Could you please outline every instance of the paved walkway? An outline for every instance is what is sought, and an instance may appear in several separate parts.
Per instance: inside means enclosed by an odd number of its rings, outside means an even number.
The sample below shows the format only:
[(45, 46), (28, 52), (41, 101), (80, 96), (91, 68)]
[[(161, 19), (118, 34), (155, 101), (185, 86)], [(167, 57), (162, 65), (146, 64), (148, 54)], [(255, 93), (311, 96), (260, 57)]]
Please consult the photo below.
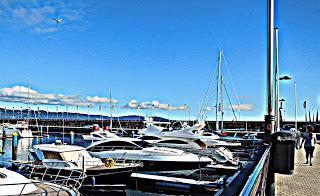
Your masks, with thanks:
[(295, 151), (295, 166), (293, 175), (287, 175), (275, 174), (275, 194), (278, 196), (288, 196), (286, 195), (294, 196), (292, 195), (299, 196), (305, 195), (310, 196), (320, 195), (320, 146), (318, 143), (315, 150), (313, 161), (312, 160), (313, 166), (305, 164), (306, 160), (305, 156), (305, 152), (303, 148)]

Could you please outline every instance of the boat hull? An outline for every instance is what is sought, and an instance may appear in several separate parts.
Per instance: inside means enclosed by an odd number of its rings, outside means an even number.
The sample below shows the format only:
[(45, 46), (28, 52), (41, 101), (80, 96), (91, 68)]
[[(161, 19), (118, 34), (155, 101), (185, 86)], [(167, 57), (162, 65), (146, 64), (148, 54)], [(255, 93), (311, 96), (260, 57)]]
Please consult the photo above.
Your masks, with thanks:
[(87, 176), (83, 182), (81, 188), (81, 190), (86, 190), (94, 188), (97, 189), (107, 189), (117, 187), (125, 187), (129, 180), (131, 175), (135, 170), (136, 172), (136, 167), (132, 166), (134, 167), (108, 168), (93, 168), (87, 169), (86, 174)]
[(155, 161), (150, 161), (144, 160), (146, 161), (142, 161), (143, 165), (143, 167), (138, 169), (141, 171), (167, 171), (186, 170), (197, 169), (202, 168), (206, 166), (212, 162), (181, 162)]
[[(86, 176), (83, 181), (81, 185), (80, 190), (102, 189), (107, 190), (116, 187), (126, 187), (132, 173), (136, 170), (136, 166), (132, 166), (118, 167), (117, 166), (109, 168), (102, 166), (93, 167), (86, 170)], [(58, 172), (60, 176), (69, 176), (72, 170), (65, 170), (59, 172), (61, 168), (53, 168), (55, 167), (50, 168), (40, 168), (36, 170), (38, 171), (33, 171), (33, 174), (32, 178), (39, 177), (44, 173), (48, 174), (47, 175), (45, 180), (49, 181), (55, 178)], [(67, 184), (70, 185), (75, 185), (73, 181), (68, 181)], [(75, 169), (73, 170), (82, 171), (79, 169)], [(66, 180), (64, 179), (61, 177), (61, 180)]]

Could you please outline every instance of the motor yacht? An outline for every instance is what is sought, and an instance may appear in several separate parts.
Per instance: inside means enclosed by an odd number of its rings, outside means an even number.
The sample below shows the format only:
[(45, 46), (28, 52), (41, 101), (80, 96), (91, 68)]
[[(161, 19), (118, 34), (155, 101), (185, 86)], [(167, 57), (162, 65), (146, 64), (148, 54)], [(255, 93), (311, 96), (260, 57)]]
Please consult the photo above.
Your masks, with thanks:
[[(199, 168), (211, 163), (213, 160), (205, 156), (201, 156), (181, 150), (177, 149), (161, 147), (143, 147), (127, 139), (117, 138), (110, 138), (103, 141), (97, 141), (90, 145), (87, 149), (90, 155), (100, 158), (106, 158), (110, 157), (114, 159), (119, 160), (141, 161), (144, 165), (143, 169), (148, 170), (162, 170), (160, 171), (169, 170), (194, 169)], [(142, 140), (139, 141), (143, 142)]]
[[(0, 196), (17, 195), (60, 195), (58, 194), (66, 195), (75, 196), (79, 194), (76, 188), (69, 187), (63, 184), (64, 181), (60, 181), (62, 183), (56, 183), (59, 181), (54, 180), (49, 181), (41, 180), (29, 179), (22, 175), (16, 172), (9, 170), (5, 168), (0, 168)], [(43, 173), (42, 173), (41, 176), (48, 175)], [(58, 176), (56, 174), (54, 177)], [(43, 179), (42, 177), (38, 179)], [(75, 176), (75, 173), (72, 174)]]
[(97, 188), (108, 189), (108, 187), (120, 186), (125, 187), (126, 184), (132, 172), (136, 170), (136, 168), (141, 166), (141, 163), (127, 162), (116, 162), (112, 159), (108, 159), (103, 161), (98, 158), (94, 158), (87, 152), (85, 148), (78, 146), (73, 145), (69, 145), (59, 144), (62, 142), (57, 142), (54, 144), (41, 144), (33, 146), (33, 149), (31, 149), (31, 153), (35, 159), (35, 161), (47, 166), (54, 168), (67, 168), (76, 169), (84, 171), (87, 176), (82, 184), (82, 188), (90, 187), (89, 188), (95, 187)]

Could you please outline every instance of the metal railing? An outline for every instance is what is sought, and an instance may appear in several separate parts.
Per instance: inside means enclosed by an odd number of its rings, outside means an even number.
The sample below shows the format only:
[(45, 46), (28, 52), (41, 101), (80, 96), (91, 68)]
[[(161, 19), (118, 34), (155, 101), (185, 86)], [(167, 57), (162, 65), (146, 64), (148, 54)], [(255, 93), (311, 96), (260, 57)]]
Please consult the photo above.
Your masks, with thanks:
[[(6, 190), (4, 189), (12, 186), (15, 190), (15, 195), (38, 195), (42, 196), (49, 195), (58, 195), (62, 192), (67, 192), (68, 194), (72, 193), (77, 194), (80, 187), (81, 187), (82, 183), (86, 176), (84, 172), (78, 170), (74, 170), (58, 168), (51, 168), (43, 166), (37, 165), (24, 165), (31, 171), (28, 175), (31, 182), (0, 184), (0, 190)], [(35, 185), (37, 189), (32, 192), (27, 192), (29, 185)]]
[(253, 171), (242, 190), (240, 194), (241, 196), (252, 195), (256, 195), (259, 193), (261, 194), (259, 195), (264, 195), (264, 193), (266, 182), (270, 157), (271, 149), (271, 145), (269, 145), (266, 149), (260, 160), (256, 166)]
[(81, 187), (82, 183), (86, 176), (84, 172), (79, 170), (65, 168), (61, 168), (49, 167), (41, 165), (30, 165), (31, 173), (30, 171), (29, 177), (30, 179), (44, 181), (44, 182), (48, 182), (59, 185), (62, 187), (67, 187), (78, 190)]

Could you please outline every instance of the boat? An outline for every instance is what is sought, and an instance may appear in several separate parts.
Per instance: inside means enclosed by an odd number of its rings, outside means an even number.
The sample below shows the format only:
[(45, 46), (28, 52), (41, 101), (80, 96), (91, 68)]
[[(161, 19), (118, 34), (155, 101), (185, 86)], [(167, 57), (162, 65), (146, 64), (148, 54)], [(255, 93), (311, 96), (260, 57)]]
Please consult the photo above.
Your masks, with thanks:
[(31, 154), (35, 159), (35, 162), (39, 162), (43, 165), (53, 168), (67, 168), (76, 169), (84, 171), (87, 176), (82, 184), (81, 189), (94, 188), (95, 190), (100, 189), (107, 189), (111, 187), (125, 187), (128, 180), (132, 172), (136, 170), (136, 168), (141, 166), (141, 163), (129, 162), (116, 162), (112, 159), (107, 158), (104, 162), (101, 159), (92, 157), (83, 147), (72, 145), (63, 145), (59, 141), (53, 144), (41, 144), (33, 146), (33, 149), (30, 150)]
[[(156, 125), (150, 122), (147, 123), (145, 128), (139, 131), (140, 134), (149, 135), (167, 136), (177, 135), (189, 135), (200, 134), (199, 130), (200, 130), (205, 127), (205, 125), (204, 121), (199, 121), (199, 122), (193, 125), (194, 126), (189, 126), (188, 124), (184, 123), (181, 124), (181, 128), (179, 129), (170, 129)], [(217, 135), (216, 139), (220, 138)]]
[(32, 138), (34, 137), (32, 132), (29, 128), (28, 130), (28, 126), (27, 122), (23, 121), (18, 121), (15, 126), (17, 130), (18, 136), (22, 138)]
[(146, 128), (142, 129), (140, 133), (149, 136), (155, 136), (165, 138), (175, 138), (193, 140), (193, 141), (197, 140), (201, 140), (206, 146), (210, 147), (225, 146), (232, 147), (236, 147), (241, 146), (241, 143), (233, 142), (228, 142), (220, 140), (220, 137), (216, 134), (211, 133), (207, 132), (203, 129), (205, 125), (204, 121), (200, 121), (200, 122), (190, 127), (191, 126), (185, 126), (180, 129), (174, 130), (169, 130), (163, 127), (162, 127), (148, 123), (146, 126)]
[(174, 138), (164, 138), (153, 136), (142, 136), (137, 139), (140, 139), (147, 142), (152, 145), (160, 147), (176, 148), (179, 149), (189, 152), (204, 156), (207, 156), (215, 161), (215, 162), (220, 163), (226, 163), (228, 162), (233, 164), (237, 164), (239, 162), (234, 157), (231, 151), (228, 149), (224, 147), (208, 148), (207, 147), (204, 142), (198, 139), (193, 141), (191, 140), (182, 139)]
[(104, 140), (110, 138), (118, 138), (120, 137), (115, 134), (109, 131), (100, 130), (98, 131), (93, 131), (89, 133), (91, 134), (87, 135), (82, 135), (84, 141), (85, 140), (93, 140), (95, 141), (100, 140)]
[(18, 130), (16, 128), (16, 126), (12, 124), (8, 123), (2, 123), (0, 127), (2, 137), (5, 138), (11, 138), (13, 133), (16, 132), (17, 134)]
[(142, 161), (144, 170), (159, 171), (182, 170), (183, 169), (195, 169), (200, 168), (209, 164), (212, 162), (212, 159), (204, 156), (199, 156), (195, 154), (187, 152), (182, 150), (169, 148), (159, 147), (143, 147), (127, 139), (117, 138), (109, 138), (108, 140), (100, 141), (95, 142), (88, 147), (87, 150), (92, 156), (100, 158), (106, 158), (110, 157), (117, 160)]
[[(46, 175), (48, 178), (48, 174), (44, 173), (39, 173), (38, 179), (43, 179), (41, 180), (30, 179), (16, 172), (9, 170), (5, 168), (0, 168), (0, 196), (17, 195), (67, 195), (74, 196), (79, 194), (76, 188), (79, 184), (79, 180), (81, 180), (81, 176), (79, 176), (75, 173), (72, 173), (73, 176), (65, 176), (64, 180), (56, 180), (58, 175), (52, 176), (56, 178), (51, 178), (51, 181), (47, 181), (43, 180)], [(62, 183), (68, 182), (66, 181), (73, 182), (74, 187), (68, 186)], [(34, 174), (34, 172), (31, 173)], [(83, 174), (78, 174), (81, 175)]]
[(137, 138), (138, 139), (149, 142), (152, 145), (160, 147), (176, 148), (184, 150), (198, 150), (205, 149), (208, 147), (200, 140), (199, 139), (194, 141), (185, 139), (175, 138), (163, 138), (155, 136), (142, 136)]

